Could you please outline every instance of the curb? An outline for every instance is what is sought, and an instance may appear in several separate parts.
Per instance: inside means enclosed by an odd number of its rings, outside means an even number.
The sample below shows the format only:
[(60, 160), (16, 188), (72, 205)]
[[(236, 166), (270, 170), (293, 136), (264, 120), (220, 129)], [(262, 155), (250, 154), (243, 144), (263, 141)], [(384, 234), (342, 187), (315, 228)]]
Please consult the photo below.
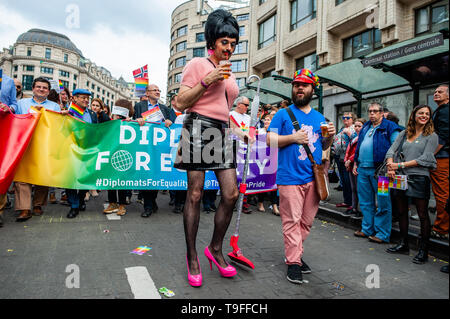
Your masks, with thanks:
[[(320, 206), (316, 217), (320, 219), (324, 220), (328, 222), (332, 222), (343, 227), (355, 230), (359, 230), (361, 226), (361, 219), (352, 218), (352, 217), (344, 215), (338, 211), (321, 206)], [(429, 252), (431, 255), (448, 262), (449, 260), (449, 242), (432, 238), (431, 237)], [(419, 241), (419, 234), (414, 232), (410, 230), (408, 235), (409, 239), (410, 248), (417, 250)], [(400, 232), (398, 227), (394, 226), (391, 232), (391, 243), (393, 243), (400, 239)]]

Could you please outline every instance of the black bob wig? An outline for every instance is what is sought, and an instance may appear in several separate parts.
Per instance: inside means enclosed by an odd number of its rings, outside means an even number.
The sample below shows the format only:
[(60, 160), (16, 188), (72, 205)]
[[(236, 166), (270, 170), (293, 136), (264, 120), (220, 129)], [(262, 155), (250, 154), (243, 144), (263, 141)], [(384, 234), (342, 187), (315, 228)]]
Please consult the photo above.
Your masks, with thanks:
[(222, 9), (217, 9), (211, 13), (208, 17), (205, 27), (205, 37), (207, 44), (207, 49), (214, 49), (216, 40), (223, 37), (227, 37), (231, 38), (236, 39), (237, 43), (239, 42), (239, 26), (236, 19), (233, 17), (231, 13)]

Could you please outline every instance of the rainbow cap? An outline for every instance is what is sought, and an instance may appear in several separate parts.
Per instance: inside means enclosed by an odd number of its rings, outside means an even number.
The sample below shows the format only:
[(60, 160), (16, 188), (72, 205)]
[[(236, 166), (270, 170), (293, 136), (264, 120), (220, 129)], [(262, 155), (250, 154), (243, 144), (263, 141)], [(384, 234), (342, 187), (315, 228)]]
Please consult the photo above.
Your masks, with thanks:
[(317, 89), (320, 85), (319, 81), (319, 77), (314, 74), (313, 72), (308, 69), (300, 69), (295, 72), (294, 77), (292, 83), (299, 82), (312, 84)]

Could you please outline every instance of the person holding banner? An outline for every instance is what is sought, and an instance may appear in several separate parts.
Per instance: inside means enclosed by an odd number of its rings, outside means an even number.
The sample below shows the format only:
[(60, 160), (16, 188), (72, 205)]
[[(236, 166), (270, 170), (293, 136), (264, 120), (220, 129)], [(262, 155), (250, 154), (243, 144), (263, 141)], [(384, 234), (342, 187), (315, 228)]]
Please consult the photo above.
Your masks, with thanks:
[[(13, 79), (7, 76), (2, 74), (2, 70), (0, 68), (0, 117), (10, 111), (10, 108), (16, 108), (17, 106), (16, 94), (16, 90)], [(6, 206), (8, 201), (6, 192), (5, 194), (0, 194), (0, 227), (3, 227), (3, 211)]]
[[(308, 145), (316, 163), (320, 164), (322, 160), (322, 151), (327, 149), (331, 146), (336, 131), (332, 122), (328, 123), (326, 137), (322, 132), (321, 127), (326, 118), (311, 107), (310, 103), (314, 93), (314, 89), (319, 86), (319, 78), (306, 68), (295, 72), (292, 84), (292, 100), (294, 104), (286, 109), (282, 109), (275, 114), (268, 129), (267, 145), (278, 145), (279, 149), (278, 159), (277, 182), (280, 200), (280, 205), (279, 209), (282, 222), (282, 228), (284, 240), (287, 269), (287, 280), (296, 284), (303, 284), (303, 274), (312, 272), (309, 266), (303, 261), (304, 243), (310, 233), (315, 216), (318, 210), (320, 198), (316, 188), (316, 183), (312, 165), (304, 146)], [(297, 131), (295, 127), (302, 125), (301, 129)]]
[[(189, 284), (195, 287), (202, 286), (202, 276), (196, 248), (196, 240), (200, 217), (200, 204), (204, 188), (206, 170), (214, 171), (220, 186), (221, 200), (215, 215), (214, 231), (211, 242), (204, 248), (204, 253), (210, 264), (214, 263), (223, 277), (232, 277), (236, 275), (237, 270), (226, 262), (222, 252), (223, 240), (230, 223), (238, 196), (235, 156), (232, 151), (233, 143), (226, 134), (229, 128), (229, 113), (233, 104), (239, 93), (239, 89), (235, 77), (231, 72), (229, 60), (239, 41), (239, 26), (235, 18), (227, 11), (219, 9), (209, 14), (205, 27), (205, 35), (209, 58), (194, 58), (184, 67), (181, 85), (178, 95), (177, 106), (180, 111), (186, 111), (187, 115), (185, 119), (174, 168), (187, 170), (188, 188), (186, 203), (184, 207), (184, 227), (187, 250), (186, 258)], [(249, 139), (249, 133), (242, 133), (241, 135)], [(211, 145), (218, 146), (211, 149)], [(222, 66), (221, 61), (225, 61)]]
[[(135, 105), (133, 118), (138, 121), (139, 125), (143, 126), (147, 122), (164, 122), (167, 128), (171, 126), (176, 120), (176, 116), (174, 110), (164, 105), (159, 103), (160, 95), (161, 92), (158, 86), (154, 84), (150, 84), (146, 89), (146, 96), (148, 97), (148, 101), (141, 101)], [(140, 215), (145, 218), (149, 217), (158, 210), (158, 206), (156, 202), (158, 191), (156, 190), (146, 190), (141, 192), (144, 202), (144, 212)]]
[(428, 105), (418, 105), (413, 110), (409, 118), (407, 129), (399, 134), (393, 145), (389, 149), (386, 155), (388, 171), (388, 175), (392, 181), (399, 175), (407, 176), (407, 189), (394, 189), (392, 193), (392, 201), (396, 203), (398, 209), (401, 240), (399, 244), (386, 250), (390, 253), (396, 253), (409, 254), (408, 235), (409, 224), (408, 207), (408, 199), (411, 199), (415, 205), (420, 219), (420, 237), (419, 253), (414, 257), (413, 262), (418, 264), (422, 264), (426, 262), (428, 258), (428, 250), (431, 231), (431, 225), (428, 213), (428, 207), (430, 196), (430, 189), (431, 183), (429, 170), (437, 168), (437, 162), (434, 153), (437, 148), (439, 140), (438, 136), (434, 131), (433, 123), (431, 118), (432, 110)]
[[(108, 190), (108, 200), (109, 204), (107, 208), (102, 213), (107, 214), (117, 213), (117, 215), (122, 216), (127, 213), (125, 206), (127, 203), (127, 190)], [(116, 101), (112, 109), (112, 120), (123, 120), (130, 121), (134, 111), (132, 103), (129, 100), (121, 99)]]
[[(33, 215), (37, 216), (41, 216), (43, 213), (42, 207), (47, 204), (48, 191), (49, 187), (39, 186), (35, 185), (34, 192), (33, 202), (31, 201), (32, 193), (32, 186), (33, 185), (15, 181), (15, 210), (21, 212), (17, 218), (16, 221), (20, 222), (25, 221), (32, 217), (31, 206), (33, 203)], [(34, 80), (32, 86), (33, 98), (29, 98), (23, 99), (18, 102), (18, 106), (15, 112), (17, 114), (25, 114), (29, 113), (31, 107), (43, 108), (57, 112), (61, 111), (60, 106), (56, 103), (48, 100), (49, 93), (50, 95), (51, 84), (46, 78), (40, 77)]]
[[(96, 124), (98, 121), (97, 115), (93, 111), (88, 108), (91, 94), (88, 90), (82, 89), (78, 89), (73, 92), (73, 101), (70, 106), (68, 110), (63, 111), (62, 113), (67, 115), (68, 114), (84, 122)], [(88, 190), (81, 190), (67, 189), (66, 194), (71, 208), (66, 218), (72, 219), (76, 217), (79, 213), (79, 211), (84, 211), (86, 208), (85, 201), (85, 197)]]

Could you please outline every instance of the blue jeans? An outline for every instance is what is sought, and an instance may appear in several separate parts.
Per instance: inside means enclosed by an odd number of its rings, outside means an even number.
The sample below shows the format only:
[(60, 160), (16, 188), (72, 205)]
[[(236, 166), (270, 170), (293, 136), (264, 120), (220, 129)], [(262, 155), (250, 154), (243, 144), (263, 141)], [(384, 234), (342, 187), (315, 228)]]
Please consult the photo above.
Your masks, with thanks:
[(66, 194), (68, 199), (69, 205), (70, 203), (71, 208), (76, 209), (80, 208), (81, 205), (84, 204), (84, 199), (88, 190), (80, 190), (66, 189)]
[[(362, 227), (361, 231), (368, 236), (375, 236), (384, 241), (389, 242), (392, 224), (392, 213), (390, 196), (378, 196), (378, 182), (374, 176), (375, 168), (370, 168), (358, 167), (357, 186), (360, 207), (363, 214)], [(377, 199), (378, 209), (376, 206), (375, 197)]]

